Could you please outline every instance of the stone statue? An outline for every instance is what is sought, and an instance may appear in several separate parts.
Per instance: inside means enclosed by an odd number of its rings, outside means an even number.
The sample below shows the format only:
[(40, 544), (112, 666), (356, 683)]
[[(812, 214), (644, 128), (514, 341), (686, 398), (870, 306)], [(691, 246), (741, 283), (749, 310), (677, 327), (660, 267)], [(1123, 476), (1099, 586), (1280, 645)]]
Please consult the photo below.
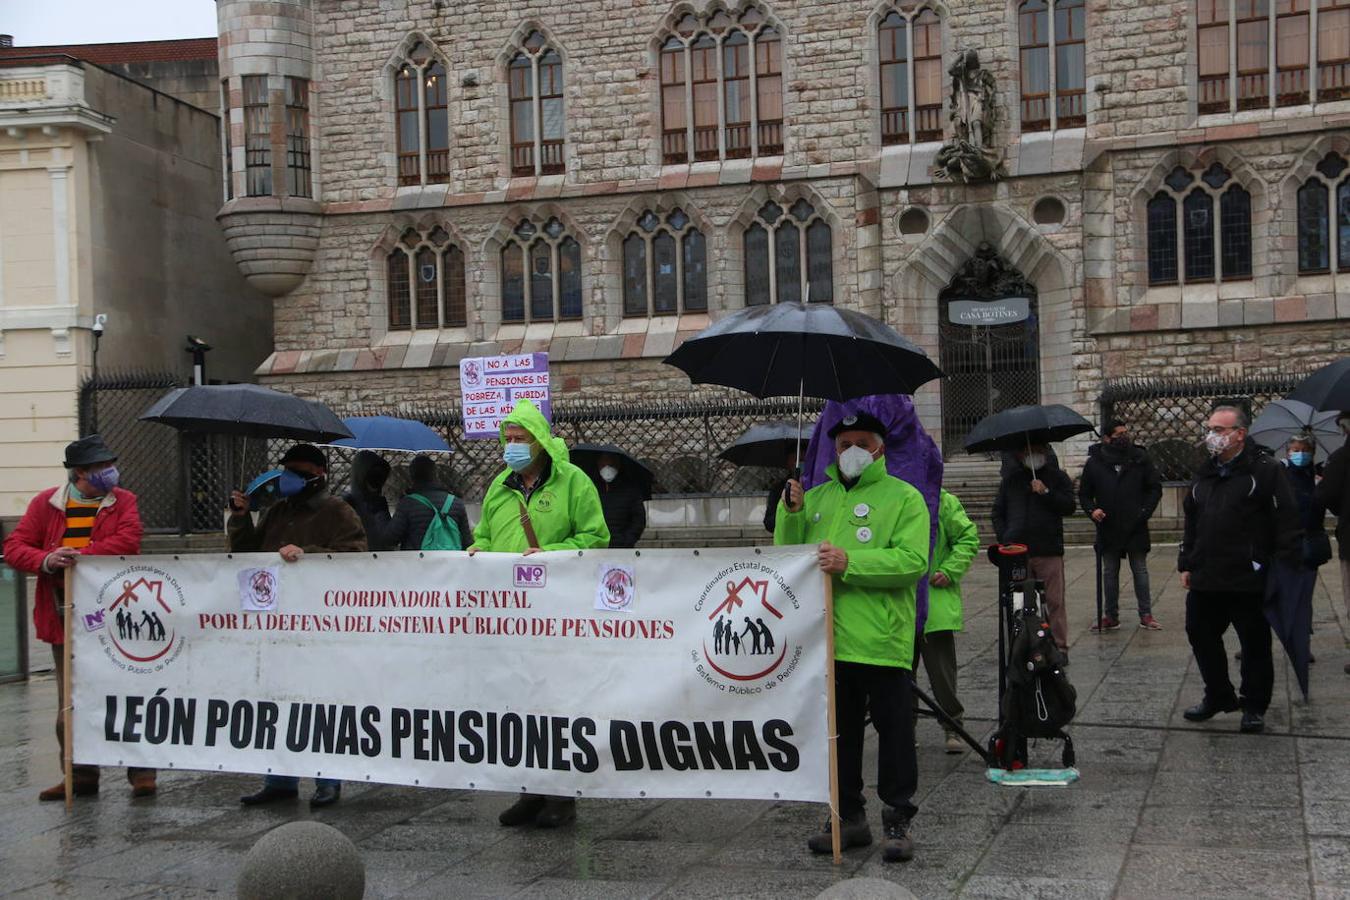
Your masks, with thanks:
[(977, 53), (973, 48), (958, 52), (956, 60), (948, 71), (951, 78), (950, 110), (949, 118), (953, 125), (953, 138), (940, 148), (935, 158), (935, 176), (963, 183), (986, 180), (997, 180), (1005, 175), (1002, 153), (994, 148), (993, 143), (999, 116), (994, 75), (980, 65)]
[(981, 241), (974, 254), (960, 269), (943, 293), (953, 299), (968, 299), (987, 301), (1013, 296), (1036, 297), (1036, 289), (1022, 273), (1008, 266), (991, 244)]

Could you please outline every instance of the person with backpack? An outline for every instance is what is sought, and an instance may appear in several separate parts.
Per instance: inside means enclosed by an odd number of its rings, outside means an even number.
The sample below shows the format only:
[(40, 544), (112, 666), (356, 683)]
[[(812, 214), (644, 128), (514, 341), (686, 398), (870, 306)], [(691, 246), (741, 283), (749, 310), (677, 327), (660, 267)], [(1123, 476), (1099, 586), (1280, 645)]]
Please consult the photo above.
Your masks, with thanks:
[(1082, 509), (1097, 525), (1095, 548), (1101, 557), (1104, 607), (1102, 618), (1091, 629), (1099, 632), (1119, 629), (1119, 575), (1122, 557), (1127, 557), (1133, 580), (1140, 628), (1159, 631), (1163, 626), (1153, 617), (1147, 558), (1151, 545), (1148, 523), (1162, 497), (1161, 479), (1147, 452), (1131, 443), (1128, 426), (1113, 419), (1105, 424), (1102, 442), (1091, 447), (1080, 480), (1078, 496)]
[[(959, 499), (945, 490), (940, 490), (938, 527), (929, 576), (928, 613), (920, 654), (937, 704), (960, 726), (964, 710), (957, 694), (957, 665), (955, 635), (963, 626), (960, 582), (980, 548), (978, 529), (969, 517)], [(965, 744), (957, 734), (945, 727), (945, 752), (952, 754), (963, 752)]]
[(470, 528), (465, 504), (436, 481), (436, 462), (429, 456), (420, 453), (410, 462), (409, 471), (412, 485), (398, 503), (392, 516), (378, 528), (379, 542), (387, 549), (412, 550), (461, 550), (473, 543), (473, 534)]
[[(549, 423), (531, 400), (521, 399), (501, 424), (500, 439), (505, 469), (494, 478), (487, 489), (472, 544), (466, 549), (471, 556), (479, 551), (530, 554), (540, 551), (607, 549), (610, 539), (597, 489), (585, 471), (571, 462), (565, 441), (551, 434)], [(554, 828), (576, 819), (576, 798), (523, 793), (515, 803), (498, 816), (502, 826), (513, 827), (532, 823), (541, 828)]]

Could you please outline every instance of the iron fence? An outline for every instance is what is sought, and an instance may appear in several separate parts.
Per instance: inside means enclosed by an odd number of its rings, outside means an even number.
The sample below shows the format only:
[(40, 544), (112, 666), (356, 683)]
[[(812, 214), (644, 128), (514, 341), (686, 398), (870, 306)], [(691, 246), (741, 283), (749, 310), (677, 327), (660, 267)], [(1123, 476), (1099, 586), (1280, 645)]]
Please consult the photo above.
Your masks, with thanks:
[(1270, 402), (1286, 395), (1305, 377), (1307, 373), (1279, 372), (1243, 380), (1210, 380), (1199, 378), (1155, 380), (1131, 378), (1108, 382), (1099, 400), (1103, 425), (1109, 419), (1117, 419), (1127, 424), (1136, 443), (1146, 447), (1164, 481), (1178, 483), (1189, 482), (1207, 455), (1202, 445), (1203, 426), (1210, 412), (1218, 405), (1232, 405), (1243, 409), (1250, 418), (1258, 416)]

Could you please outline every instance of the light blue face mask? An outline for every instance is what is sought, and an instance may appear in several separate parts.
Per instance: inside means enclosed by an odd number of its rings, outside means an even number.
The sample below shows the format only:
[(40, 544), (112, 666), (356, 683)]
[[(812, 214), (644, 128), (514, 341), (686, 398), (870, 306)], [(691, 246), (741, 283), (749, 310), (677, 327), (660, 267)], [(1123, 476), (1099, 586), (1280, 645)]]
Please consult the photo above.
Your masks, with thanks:
[(503, 461), (515, 472), (520, 472), (529, 466), (533, 458), (531, 445), (524, 443), (507, 443), (503, 450)]
[(1306, 451), (1293, 451), (1288, 454), (1288, 459), (1293, 466), (1302, 467), (1309, 465), (1311, 462), (1311, 454)]

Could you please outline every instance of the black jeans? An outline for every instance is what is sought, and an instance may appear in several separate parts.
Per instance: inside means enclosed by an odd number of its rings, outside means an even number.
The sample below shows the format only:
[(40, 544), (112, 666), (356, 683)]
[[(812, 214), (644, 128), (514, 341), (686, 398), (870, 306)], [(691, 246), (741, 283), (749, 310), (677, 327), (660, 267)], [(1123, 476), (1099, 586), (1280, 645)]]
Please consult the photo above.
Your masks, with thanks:
[(1119, 575), (1122, 556), (1127, 556), (1133, 582), (1139, 618), (1151, 615), (1151, 603), (1150, 586), (1146, 552), (1136, 551), (1102, 550), (1101, 555), (1103, 578), (1104, 616), (1119, 620)]
[[(1218, 705), (1230, 705), (1240, 699), (1243, 709), (1264, 715), (1271, 701), (1274, 680), (1271, 630), (1262, 610), (1263, 595), (1258, 593), (1241, 593), (1191, 590), (1186, 596), (1186, 632), (1205, 686), (1205, 698)], [(1236, 694), (1229, 678), (1227, 657), (1223, 642), (1223, 635), (1231, 623), (1237, 635), (1242, 654), (1240, 691)]]
[(879, 741), (877, 782), (879, 799), (886, 805), (893, 807), (906, 822), (918, 811), (912, 801), (917, 788), (918, 777), (914, 741), (914, 717), (911, 672), (903, 668), (835, 661), (836, 720), (839, 733), (838, 746), (839, 805), (841, 818), (847, 820), (862, 816), (865, 806), (862, 766), (865, 719), (869, 710)]

